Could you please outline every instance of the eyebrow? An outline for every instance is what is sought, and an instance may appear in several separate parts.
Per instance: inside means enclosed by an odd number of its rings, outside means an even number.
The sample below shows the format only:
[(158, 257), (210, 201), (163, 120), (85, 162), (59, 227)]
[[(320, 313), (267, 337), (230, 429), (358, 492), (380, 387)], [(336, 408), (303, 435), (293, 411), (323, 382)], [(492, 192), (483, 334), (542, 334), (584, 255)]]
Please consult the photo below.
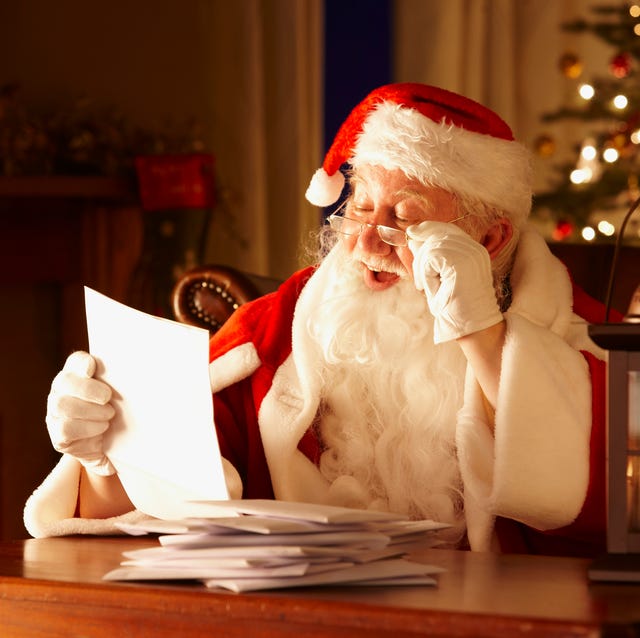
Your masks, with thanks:
[(398, 198), (402, 197), (407, 198), (414, 198), (420, 200), (430, 211), (434, 210), (433, 202), (428, 198), (424, 194), (409, 188), (404, 188), (394, 193), (394, 196)]

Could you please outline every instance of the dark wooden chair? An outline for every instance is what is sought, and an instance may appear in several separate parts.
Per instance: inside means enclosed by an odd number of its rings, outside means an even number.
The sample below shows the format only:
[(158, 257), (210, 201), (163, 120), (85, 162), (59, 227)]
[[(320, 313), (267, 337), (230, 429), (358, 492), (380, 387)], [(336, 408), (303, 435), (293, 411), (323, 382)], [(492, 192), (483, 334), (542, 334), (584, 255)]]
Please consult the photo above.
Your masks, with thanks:
[(174, 286), (171, 297), (173, 313), (178, 321), (207, 329), (213, 335), (239, 306), (276, 289), (281, 282), (276, 279), (246, 273), (232, 267), (215, 264), (205, 264), (192, 269), (183, 274)]

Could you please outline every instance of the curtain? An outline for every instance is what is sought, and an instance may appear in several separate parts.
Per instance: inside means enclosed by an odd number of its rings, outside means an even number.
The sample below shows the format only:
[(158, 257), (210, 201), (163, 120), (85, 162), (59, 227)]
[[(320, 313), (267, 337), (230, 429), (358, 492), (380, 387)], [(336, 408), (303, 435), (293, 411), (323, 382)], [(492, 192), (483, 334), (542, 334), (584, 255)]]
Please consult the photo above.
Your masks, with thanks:
[(201, 23), (213, 72), (208, 83), (207, 103), (213, 134), (213, 145), (217, 160), (218, 202), (209, 236), (206, 260), (230, 265), (259, 274), (283, 278), (304, 263), (304, 244), (319, 222), (319, 211), (304, 200), (306, 187), (321, 158), (322, 0), (273, 0), (200, 0)]

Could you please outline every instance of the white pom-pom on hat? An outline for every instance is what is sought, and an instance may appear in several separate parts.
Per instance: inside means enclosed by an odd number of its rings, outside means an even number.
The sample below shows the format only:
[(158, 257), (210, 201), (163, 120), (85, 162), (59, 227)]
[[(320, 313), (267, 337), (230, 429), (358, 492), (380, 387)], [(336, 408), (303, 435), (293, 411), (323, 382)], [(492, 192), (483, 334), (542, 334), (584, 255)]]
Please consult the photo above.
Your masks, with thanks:
[(340, 196), (344, 186), (345, 182), (344, 176), (340, 170), (336, 171), (333, 175), (328, 175), (324, 168), (320, 168), (315, 172), (307, 189), (305, 195), (306, 199), (311, 203), (320, 207), (325, 207), (330, 205), (337, 201)]

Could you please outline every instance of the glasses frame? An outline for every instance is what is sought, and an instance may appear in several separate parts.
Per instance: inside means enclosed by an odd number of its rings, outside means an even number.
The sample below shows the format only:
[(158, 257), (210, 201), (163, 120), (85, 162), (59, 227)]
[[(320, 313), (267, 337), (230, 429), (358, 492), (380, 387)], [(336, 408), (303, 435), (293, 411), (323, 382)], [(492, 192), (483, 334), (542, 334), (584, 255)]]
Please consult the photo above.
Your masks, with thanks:
[[(365, 228), (375, 228), (380, 239), (385, 243), (394, 247), (403, 247), (408, 245), (408, 237), (405, 231), (384, 225), (378, 225), (358, 220), (340, 213), (340, 211), (336, 211), (329, 216), (327, 220), (332, 230), (346, 236), (360, 236)], [(332, 220), (348, 220), (348, 221), (359, 225), (359, 231), (350, 233), (335, 227)], [(404, 241), (401, 243), (389, 241), (381, 233), (385, 231), (389, 231), (394, 234), (402, 234)], [(466, 213), (445, 223), (454, 223), (468, 217), (471, 213)]]
[[(340, 214), (336, 212), (330, 215), (328, 219), (329, 224), (334, 231), (347, 236), (360, 236), (365, 227), (371, 228), (375, 228), (380, 239), (387, 244), (396, 247), (406, 246), (408, 242), (407, 234), (400, 229), (382, 225), (378, 225), (365, 222)], [(345, 232), (334, 225), (333, 220), (345, 220), (360, 226), (358, 232)], [(388, 241), (383, 235), (384, 231), (388, 231), (395, 235), (402, 236), (403, 242), (398, 242)]]

